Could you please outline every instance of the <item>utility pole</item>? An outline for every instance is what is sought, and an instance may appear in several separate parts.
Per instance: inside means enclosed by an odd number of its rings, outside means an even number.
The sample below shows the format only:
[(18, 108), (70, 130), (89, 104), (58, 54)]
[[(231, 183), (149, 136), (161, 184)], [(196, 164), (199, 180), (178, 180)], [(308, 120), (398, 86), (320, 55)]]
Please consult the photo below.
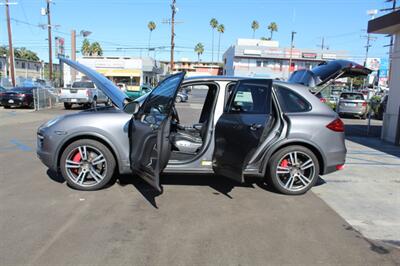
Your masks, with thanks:
[(367, 36), (363, 36), (361, 37), (366, 38), (366, 45), (364, 47), (366, 48), (365, 52), (364, 67), (366, 66), (369, 52), (369, 48), (371, 47), (370, 41), (372, 41), (376, 40), (376, 37), (369, 36), (371, 35), (369, 34), (365, 35)]
[(9, 47), (9, 51), (10, 69), (11, 81), (14, 88), (16, 84), (15, 81), (15, 77), (14, 58), (14, 51), (12, 41), (12, 35), (10, 17), (9, 6), (10, 4), (8, 0), (5, 0), (5, 6), (7, 23), (8, 37)]
[(321, 50), (324, 50), (325, 46), (324, 37), (322, 37), (321, 44), (320, 46), (317, 46), (321, 48)]
[(174, 50), (175, 44), (174, 39), (175, 35), (174, 30), (175, 21), (176, 7), (176, 0), (172, 0), (171, 9), (172, 9), (171, 26), (171, 51), (170, 60), (171, 72), (173, 72), (174, 66)]
[[(76, 61), (76, 32), (77, 31), (73, 30), (71, 32), (71, 60)], [(72, 68), (70, 68), (71, 80), (71, 84), (75, 81), (76, 77), (76, 73), (74, 69)]]
[(51, 27), (52, 29), (51, 23), (51, 19), (50, 6), (51, 0), (46, 0), (47, 5), (46, 7), (46, 11), (48, 23), (48, 37), (49, 55), (49, 80), (52, 81), (53, 79), (53, 73), (52, 54), (52, 34)]
[(288, 77), (290, 76), (291, 72), (292, 58), (292, 54), (294, 42), (294, 35), (298, 32), (292, 31), (291, 34), (291, 39), (290, 54), (289, 65), (289, 69), (288, 73), (289, 73)]

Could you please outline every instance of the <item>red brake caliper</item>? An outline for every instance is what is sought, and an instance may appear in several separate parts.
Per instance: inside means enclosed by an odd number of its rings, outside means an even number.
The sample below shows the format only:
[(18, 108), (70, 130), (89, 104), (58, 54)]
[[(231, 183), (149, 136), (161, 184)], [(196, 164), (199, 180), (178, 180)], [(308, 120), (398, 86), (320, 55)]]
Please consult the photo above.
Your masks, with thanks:
[[(79, 152), (79, 151), (73, 156), (72, 161), (76, 162), (80, 162), (81, 160), (81, 156)], [(72, 171), (76, 174), (80, 173), (79, 172), (79, 168), (75, 168), (70, 171)]]
[(289, 160), (286, 159), (282, 160), (282, 161), (280, 165), (282, 167), (288, 167), (288, 161)]

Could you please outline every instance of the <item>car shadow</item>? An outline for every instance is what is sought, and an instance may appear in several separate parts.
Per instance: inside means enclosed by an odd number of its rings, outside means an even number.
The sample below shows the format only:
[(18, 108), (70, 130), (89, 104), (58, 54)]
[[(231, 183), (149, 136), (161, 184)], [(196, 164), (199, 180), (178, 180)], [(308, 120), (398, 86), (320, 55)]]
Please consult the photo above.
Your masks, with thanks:
[[(163, 186), (167, 185), (184, 186), (208, 186), (214, 190), (213, 194), (220, 194), (225, 196), (230, 199), (234, 199), (229, 193), (236, 187), (240, 187), (255, 188), (255, 185), (268, 191), (275, 192), (271, 187), (265, 184), (258, 179), (249, 179), (243, 184), (227, 178), (214, 175), (190, 174), (163, 174), (161, 177), (161, 185)], [(164, 192), (159, 192), (140, 178), (129, 175), (120, 175), (117, 179), (117, 183), (121, 186), (133, 185), (153, 207), (158, 208), (156, 201), (156, 198)]]
[(375, 137), (379, 138), (381, 135), (382, 125), (370, 125), (369, 133), (368, 130), (368, 125), (356, 124), (351, 124), (349, 125), (345, 125), (345, 133), (346, 137), (358, 136), (367, 137)]
[(64, 183), (65, 181), (65, 180), (61, 174), (49, 169), (48, 169), (46, 173), (50, 179), (58, 183)]

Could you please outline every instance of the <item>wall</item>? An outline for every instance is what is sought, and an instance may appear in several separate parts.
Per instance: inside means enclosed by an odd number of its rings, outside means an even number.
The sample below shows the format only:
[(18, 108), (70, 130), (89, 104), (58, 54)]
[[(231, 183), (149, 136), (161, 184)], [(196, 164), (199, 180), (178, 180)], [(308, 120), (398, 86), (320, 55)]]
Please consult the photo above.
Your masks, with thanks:
[(391, 56), (392, 60), (390, 76), (389, 87), (390, 88), (386, 113), (384, 117), (382, 134), (382, 138), (387, 141), (394, 143), (396, 136), (396, 132), (398, 127), (397, 123), (399, 118), (400, 96), (400, 41), (400, 31), (395, 36), (395, 41)]

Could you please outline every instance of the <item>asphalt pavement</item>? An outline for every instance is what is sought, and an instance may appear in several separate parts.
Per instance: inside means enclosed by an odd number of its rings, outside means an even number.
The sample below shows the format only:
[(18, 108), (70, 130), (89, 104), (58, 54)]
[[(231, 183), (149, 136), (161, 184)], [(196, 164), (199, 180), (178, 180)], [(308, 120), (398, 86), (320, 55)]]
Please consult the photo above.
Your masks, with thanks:
[[(283, 265), (400, 265), (400, 252), (395, 246), (366, 237), (334, 210), (328, 201), (322, 199), (322, 188), (326, 187), (329, 193), (335, 193), (328, 184), (329, 176), (324, 177), (315, 189), (319, 195), (311, 192), (301, 196), (286, 196), (275, 193), (265, 184), (255, 181), (239, 184), (222, 177), (207, 175), (163, 175), (162, 180), (164, 191), (161, 195), (134, 176), (118, 176), (116, 182), (106, 189), (94, 192), (81, 192), (68, 187), (60, 176), (47, 170), (35, 156), (36, 130), (39, 125), (54, 116), (80, 110), (65, 111), (60, 108), (35, 112), (24, 110), (5, 110), (0, 108), (0, 265)], [(196, 117), (202, 102), (194, 100), (180, 104), (178, 109), (182, 111), (181, 120), (190, 119), (190, 114)]]

